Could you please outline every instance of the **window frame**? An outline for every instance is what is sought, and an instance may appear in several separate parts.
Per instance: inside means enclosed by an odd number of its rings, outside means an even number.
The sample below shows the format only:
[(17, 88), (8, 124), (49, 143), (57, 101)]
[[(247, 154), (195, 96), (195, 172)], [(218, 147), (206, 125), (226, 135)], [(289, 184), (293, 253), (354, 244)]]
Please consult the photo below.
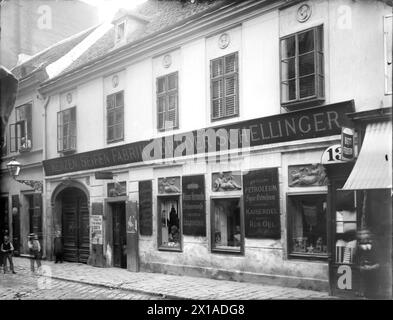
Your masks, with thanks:
[[(76, 152), (77, 148), (77, 113), (76, 106), (74, 106), (57, 112), (57, 152), (65, 154), (66, 153), (71, 153)], [(75, 142), (74, 147), (71, 147), (71, 141), (69, 147), (65, 149), (63, 148), (59, 149), (59, 139), (60, 141), (59, 132), (59, 128), (61, 127), (62, 131), (64, 126), (64, 118), (62, 118), (62, 122), (60, 127), (59, 120), (59, 118), (60, 114), (64, 114), (64, 113), (70, 111), (70, 115), (72, 113), (72, 109), (76, 110), (75, 111), (74, 129), (75, 131), (74, 138)], [(63, 147), (64, 136), (63, 134), (61, 140), (61, 144)], [(69, 139), (73, 138), (71, 134), (68, 135)], [(69, 120), (68, 124), (70, 124), (74, 121)], [(71, 131), (70, 128), (69, 131)], [(71, 119), (71, 115), (70, 116)]]
[[(125, 95), (124, 94), (124, 90), (122, 90), (109, 94), (106, 95), (105, 103), (106, 105), (106, 140), (107, 144), (115, 143), (120, 141), (124, 141), (125, 134), (124, 129), (125, 131), (125, 111), (124, 104), (125, 106), (124, 99)], [(119, 125), (123, 126), (122, 127), (122, 133), (121, 137), (115, 137), (115, 134), (113, 139), (109, 139), (108, 134), (109, 125), (108, 124), (109, 113), (113, 113), (115, 115), (117, 110), (122, 110), (122, 122), (112, 124), (111, 126), (115, 133), (115, 128)], [(115, 97), (114, 103), (114, 107), (109, 110), (108, 107), (108, 98), (113, 96), (114, 97)], [(122, 104), (121, 106), (117, 106), (117, 101), (116, 96), (121, 93), (122, 95)], [(115, 116), (114, 117), (114, 122), (115, 120)]]
[[(14, 153), (19, 152), (19, 153), (31, 151), (33, 145), (32, 140), (32, 133), (33, 131), (32, 124), (33, 102), (28, 102), (15, 107), (15, 122), (9, 125), (10, 145), (10, 153)], [(28, 117), (21, 117), (20, 112), (21, 108), (25, 108), (27, 107), (29, 108)], [(21, 142), (22, 137), (26, 138), (27, 146), (22, 149)]]
[[(286, 201), (287, 239), (287, 258), (297, 260), (312, 260), (324, 262), (328, 262), (329, 252), (329, 237), (328, 233), (329, 225), (328, 217), (329, 213), (329, 198), (328, 191), (316, 190), (315, 191), (301, 192), (286, 192)], [(326, 235), (326, 242), (327, 250), (326, 254), (316, 254), (298, 253), (294, 253), (292, 250), (293, 226), (294, 226), (294, 216), (290, 209), (291, 206), (290, 201), (290, 197), (307, 196), (316, 196), (324, 196), (326, 200), (326, 212), (325, 216), (326, 220), (326, 227), (325, 231)]]
[[(279, 38), (279, 61), (280, 83), (280, 102), (282, 107), (304, 104), (305, 103), (315, 101), (322, 102), (326, 100), (325, 71), (325, 51), (324, 40), (325, 36), (324, 31), (324, 24), (320, 24), (285, 36)], [(309, 74), (300, 76), (299, 65), (299, 56), (304, 56), (311, 53), (313, 51), (314, 65), (314, 72)], [(305, 53), (299, 54), (299, 43), (298, 39), (300, 35), (308, 32), (313, 30), (313, 50)], [(314, 94), (306, 97), (300, 97), (300, 78), (305, 78), (310, 76), (314, 76)], [(295, 77), (290, 79), (283, 79), (283, 63), (293, 58), (295, 59)], [(283, 86), (285, 81), (289, 87), (289, 81), (293, 80), (295, 80), (296, 99), (293, 99), (284, 101), (283, 96)], [(283, 52), (282, 45), (283, 41), (295, 37), (295, 55), (290, 57), (283, 57)], [(319, 79), (322, 78), (322, 88), (319, 87)], [(322, 51), (320, 51), (318, 45), (321, 45)], [(320, 70), (320, 65), (322, 65), (322, 70)], [(322, 58), (318, 58), (321, 54)]]
[[(125, 40), (126, 26), (126, 20), (122, 20), (116, 24), (116, 33), (115, 37), (116, 37), (115, 41), (116, 43), (120, 43)], [(123, 25), (123, 32), (122, 37), (119, 37), (119, 30), (122, 25)]]
[[(211, 253), (216, 254), (222, 254), (245, 255), (245, 233), (244, 206), (243, 195), (236, 194), (232, 195), (216, 195), (210, 197), (210, 249)], [(236, 250), (228, 248), (217, 248), (214, 246), (215, 240), (215, 224), (214, 205), (214, 201), (218, 200), (238, 200), (240, 209), (240, 221), (241, 241), (240, 250)]]
[[(156, 80), (156, 104), (157, 126), (157, 130), (161, 132), (169, 131), (179, 129), (179, 73), (180, 72), (176, 71), (171, 73), (157, 77)], [(176, 94), (176, 123), (171, 127), (166, 127), (166, 119), (169, 112), (169, 99), (172, 95)], [(169, 77), (176, 75), (176, 88), (172, 89), (168, 89)], [(159, 112), (159, 98), (164, 98), (165, 103), (164, 110), (165, 111)], [(164, 79), (164, 83), (165, 87), (163, 92), (159, 92), (159, 81)], [(164, 114), (163, 115), (163, 125), (161, 128), (159, 118), (160, 113)]]
[[(239, 96), (239, 82), (240, 78), (239, 73), (240, 66), (239, 65), (239, 53), (240, 52), (236, 51), (217, 58), (211, 59), (209, 62), (209, 66), (210, 98), (210, 116), (211, 122), (223, 120), (241, 116), (240, 115)], [(235, 113), (230, 115), (226, 115), (226, 105), (225, 80), (228, 78), (234, 75), (236, 83), (234, 87), (235, 91)], [(213, 83), (221, 80), (223, 84), (223, 96), (219, 99), (222, 99), (223, 111), (224, 116), (214, 117), (213, 114)], [(225, 59), (231, 56), (235, 56), (235, 71), (229, 73), (225, 73)], [(224, 72), (219, 76), (213, 77), (212, 67), (213, 69), (213, 63), (221, 59)]]
[[(182, 202), (182, 198), (181, 194), (173, 194), (169, 195), (165, 194), (158, 194), (157, 197), (157, 202), (156, 206), (157, 210), (157, 250), (160, 251), (179, 252), (183, 252), (183, 225)], [(164, 246), (162, 243), (162, 237), (161, 218), (161, 214), (160, 205), (163, 200), (178, 200), (178, 213), (180, 232), (179, 236), (180, 244), (178, 248), (174, 247)]]

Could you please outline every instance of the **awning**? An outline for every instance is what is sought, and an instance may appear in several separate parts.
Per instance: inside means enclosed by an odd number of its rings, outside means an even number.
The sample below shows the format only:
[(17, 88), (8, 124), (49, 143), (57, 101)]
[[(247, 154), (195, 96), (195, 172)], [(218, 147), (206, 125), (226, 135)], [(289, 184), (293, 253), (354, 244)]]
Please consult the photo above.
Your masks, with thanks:
[(391, 188), (392, 186), (392, 122), (389, 121), (367, 124), (365, 136), (358, 158), (353, 169), (342, 190), (382, 189)]

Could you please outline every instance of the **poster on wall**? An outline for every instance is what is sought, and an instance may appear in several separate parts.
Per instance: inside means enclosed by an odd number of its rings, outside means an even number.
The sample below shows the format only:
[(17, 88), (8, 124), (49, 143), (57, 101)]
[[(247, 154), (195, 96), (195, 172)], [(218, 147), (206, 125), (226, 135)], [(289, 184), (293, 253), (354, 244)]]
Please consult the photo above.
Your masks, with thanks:
[(183, 218), (183, 234), (187, 235), (198, 236), (206, 236), (206, 222), (205, 199), (205, 190), (204, 175), (197, 175), (193, 176), (183, 176), (182, 179)]
[(152, 183), (151, 179), (146, 181), (140, 181), (139, 184), (139, 222), (140, 234), (143, 235), (151, 236), (152, 234)]
[(269, 168), (247, 172), (243, 177), (244, 210), (245, 212), (245, 236), (249, 238), (262, 238), (279, 239), (281, 235), (280, 220), (279, 184), (278, 177), (278, 168)]
[(93, 244), (97, 244), (101, 245), (103, 244), (102, 225), (102, 215), (92, 215), (90, 220), (91, 232), (91, 243)]

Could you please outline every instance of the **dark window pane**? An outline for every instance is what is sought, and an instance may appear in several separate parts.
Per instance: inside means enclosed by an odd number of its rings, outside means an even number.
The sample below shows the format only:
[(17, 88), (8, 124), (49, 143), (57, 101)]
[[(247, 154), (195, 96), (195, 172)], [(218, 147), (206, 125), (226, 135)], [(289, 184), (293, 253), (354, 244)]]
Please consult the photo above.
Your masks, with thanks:
[(285, 39), (281, 40), (281, 50), (282, 58), (293, 57), (295, 56), (296, 51), (295, 36), (292, 36)]
[(163, 97), (159, 97), (158, 100), (158, 112), (164, 112), (165, 110), (165, 103), (166, 101), (165, 96), (161, 96)]
[(318, 53), (318, 60), (319, 70), (319, 74), (324, 75), (324, 62), (323, 55), (322, 53)]
[(112, 111), (110, 112), (108, 112), (107, 117), (107, 124), (108, 126), (112, 126), (115, 123), (114, 118), (114, 112)]
[(311, 96), (315, 95), (315, 76), (306, 76), (308, 77), (300, 78), (299, 80), (299, 84), (300, 98), (310, 97)]
[(225, 94), (228, 95), (232, 95), (236, 93), (235, 91), (236, 79), (233, 75), (232, 77), (226, 78), (225, 79)]
[(318, 93), (319, 97), (324, 97), (324, 77), (322, 76), (318, 76)]
[(107, 130), (107, 139), (109, 140), (113, 140), (114, 138), (114, 127), (112, 126), (110, 127), (108, 127)]
[(306, 32), (300, 33), (298, 36), (298, 40), (299, 54), (301, 54), (315, 50), (314, 49), (314, 31), (313, 29)]
[(123, 92), (120, 92), (116, 94), (116, 105), (117, 107), (121, 107), (124, 106), (124, 97)]
[(234, 54), (226, 57), (225, 58), (225, 73), (228, 73), (237, 71), (237, 55)]
[(164, 92), (166, 90), (165, 85), (165, 77), (157, 79), (157, 92), (160, 93)]
[(213, 118), (218, 118), (222, 116), (223, 112), (222, 99), (215, 99), (217, 100), (213, 100), (212, 106)]
[(324, 39), (323, 34), (323, 27), (321, 26), (320, 25), (317, 29), (317, 50), (321, 52), (323, 52), (323, 43)]
[(123, 122), (123, 108), (117, 108), (115, 111), (115, 123), (120, 124), (124, 123)]
[(315, 73), (314, 54), (313, 52), (311, 53), (299, 56), (299, 76), (307, 75)]
[(236, 98), (235, 96), (225, 97), (226, 109), (226, 116), (236, 115), (234, 114), (238, 113), (236, 111)]
[(114, 128), (114, 138), (117, 139), (122, 139), (123, 137), (123, 126), (121, 125), (116, 125)]
[(111, 109), (115, 107), (115, 95), (111, 95), (107, 96), (107, 109)]
[(282, 76), (282, 80), (286, 80), (295, 78), (296, 74), (295, 62), (295, 58), (289, 58), (291, 59), (283, 60), (281, 66), (282, 66), (281, 70)]
[(213, 81), (212, 90), (212, 97), (213, 99), (220, 98), (223, 96), (223, 91), (222, 80), (217, 80), (219, 81)]
[(169, 98), (169, 104), (168, 108), (169, 110), (176, 109), (177, 105), (177, 95), (170, 95)]
[(160, 129), (164, 128), (164, 113), (159, 113), (158, 116), (158, 128)]
[(289, 80), (291, 81), (286, 81), (282, 82), (282, 101), (285, 102), (286, 102), (297, 99), (296, 98), (296, 80)]
[(168, 90), (172, 90), (177, 88), (177, 74), (173, 74), (168, 76)]

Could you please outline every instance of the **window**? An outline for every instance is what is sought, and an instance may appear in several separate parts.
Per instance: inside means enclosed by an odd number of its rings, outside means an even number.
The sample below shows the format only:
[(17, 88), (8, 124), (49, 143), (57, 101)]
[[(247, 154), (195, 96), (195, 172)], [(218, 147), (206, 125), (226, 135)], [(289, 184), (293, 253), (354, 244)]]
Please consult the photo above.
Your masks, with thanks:
[(124, 139), (124, 91), (121, 91), (107, 96), (107, 142), (109, 143), (122, 140)]
[(32, 144), (32, 103), (27, 104), (23, 105), (16, 108), (16, 121), (14, 124), (10, 124), (9, 128), (10, 130), (10, 152), (26, 152), (31, 150)]
[(122, 22), (118, 24), (116, 30), (116, 42), (121, 42), (125, 37), (125, 22)]
[(157, 94), (157, 104), (158, 130), (162, 131), (174, 129), (179, 127), (178, 104), (178, 72), (177, 72), (161, 77), (157, 78), (156, 88)]
[(326, 215), (327, 211), (327, 199), (326, 194), (309, 194), (305, 195), (288, 195), (288, 215), (290, 224), (288, 242), (289, 240), (289, 250), (290, 256), (322, 258), (327, 257), (327, 219)]
[(159, 213), (158, 232), (159, 242), (158, 240), (159, 249), (181, 251), (181, 236), (182, 232), (181, 227), (181, 219), (179, 203), (179, 196), (170, 197), (164, 196), (166, 197), (158, 197), (158, 209)]
[(58, 120), (57, 124), (58, 132), (58, 151), (63, 153), (68, 152), (76, 151), (76, 107), (74, 107), (58, 112)]
[(238, 101), (239, 97), (238, 90), (238, 53), (232, 53), (234, 54), (227, 55), (211, 61), (210, 65), (211, 103), (211, 119), (214, 120), (236, 116), (238, 115)]
[(221, 252), (229, 252), (242, 253), (244, 246), (244, 238), (243, 225), (241, 217), (241, 209), (240, 198), (221, 198), (221, 199), (212, 199), (212, 213), (211, 217), (212, 231), (212, 251)]
[(324, 69), (323, 46), (323, 27), (319, 26), (314, 28), (285, 37), (281, 39), (281, 103), (284, 104), (298, 103), (307, 100), (324, 100)]

